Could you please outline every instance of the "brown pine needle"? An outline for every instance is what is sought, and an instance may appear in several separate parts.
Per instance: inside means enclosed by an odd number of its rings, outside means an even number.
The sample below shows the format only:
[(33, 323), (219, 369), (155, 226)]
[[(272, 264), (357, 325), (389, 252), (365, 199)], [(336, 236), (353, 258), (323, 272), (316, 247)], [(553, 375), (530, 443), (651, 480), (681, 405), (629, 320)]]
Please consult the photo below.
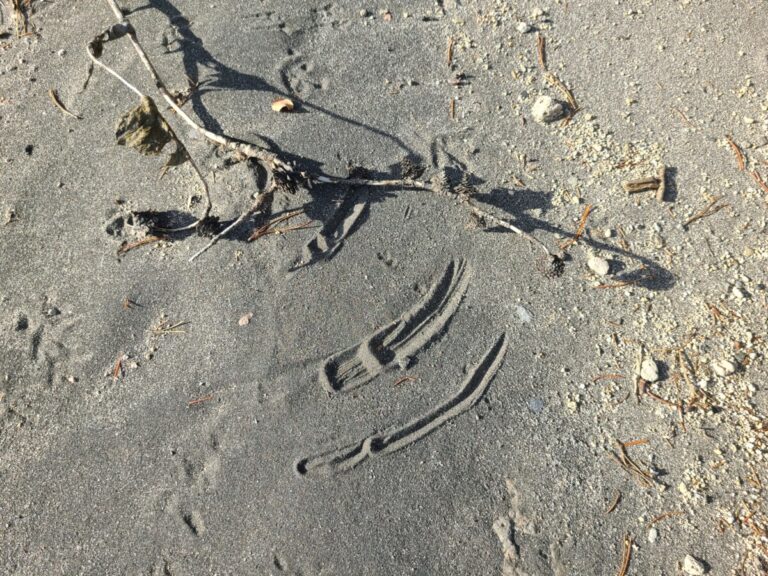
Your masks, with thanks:
[(448, 40), (448, 44), (446, 54), (446, 58), (447, 64), (449, 67), (452, 65), (453, 55), (453, 51), (454, 41), (453, 37), (449, 37)]
[(455, 98), (453, 97), (452, 96), (449, 102), (449, 115), (450, 119), (454, 120), (456, 115), (456, 110)]
[(194, 406), (213, 399), (215, 395), (211, 394), (210, 394), (191, 400), (188, 401), (188, 406)]
[(746, 166), (746, 162), (744, 154), (740, 147), (734, 140), (731, 135), (727, 135), (726, 138), (733, 152), (737, 162), (738, 170), (740, 171), (744, 171)]
[(768, 194), (768, 184), (761, 175), (756, 169), (751, 169), (750, 174), (754, 180), (762, 190), (764, 193)]
[(183, 326), (190, 324), (190, 321), (182, 321), (171, 325), (169, 321), (163, 320), (156, 326), (152, 328), (152, 332), (154, 335), (173, 334), (182, 334), (186, 332), (179, 329)]
[(134, 249), (153, 243), (161, 241), (167, 239), (163, 236), (159, 236), (151, 235), (140, 240), (130, 243), (126, 241), (122, 243), (117, 252), (118, 255), (123, 255), (128, 252)]
[(632, 476), (641, 487), (648, 488), (652, 486), (655, 480), (653, 476), (648, 472), (644, 470), (633, 460), (627, 454), (625, 445), (621, 442), (617, 440), (615, 441), (617, 452), (608, 452), (609, 456), (615, 461), (628, 473)]
[(414, 377), (406, 375), (396, 380), (393, 385), (398, 386), (406, 382), (414, 382), (418, 379)]
[(706, 207), (695, 214), (682, 224), (685, 229), (692, 223), (704, 218), (711, 216), (728, 206), (728, 204), (717, 204), (723, 197), (717, 197), (709, 203)]
[(61, 100), (56, 89), (50, 89), (48, 93), (50, 98), (53, 103), (61, 112), (70, 117), (71, 117), (81, 121), (82, 117), (69, 111), (64, 105)]
[(614, 496), (614, 497), (604, 514), (607, 515), (614, 511), (620, 502), (622, 497), (622, 493), (618, 490), (616, 490)]
[(548, 80), (560, 90), (568, 103), (570, 108), (570, 113), (569, 117), (573, 117), (580, 109), (580, 108), (571, 90), (553, 73), (549, 72), (547, 75)]
[(626, 534), (624, 538), (623, 545), (623, 551), (621, 564), (618, 573), (617, 571), (617, 576), (626, 576), (628, 572), (629, 566), (631, 561), (632, 547), (634, 541), (630, 534)]
[(114, 366), (112, 374), (113, 380), (113, 384), (120, 380), (124, 376), (124, 372), (123, 361), (125, 358), (125, 354), (121, 352), (118, 357)]
[(314, 225), (311, 221), (295, 226), (281, 228), (277, 228), (276, 225), (282, 222), (284, 222), (304, 213), (304, 210), (298, 209), (271, 220), (266, 224), (255, 230), (248, 239), (250, 241), (254, 241), (262, 237), (273, 234), (279, 235), (290, 231), (308, 228)]
[(659, 522), (668, 518), (684, 515), (684, 511), (668, 511), (657, 516), (650, 520), (646, 527), (650, 527), (649, 528), (653, 525)]
[(547, 71), (546, 52), (546, 42), (545, 38), (541, 33), (537, 33), (536, 39), (537, 43), (537, 57), (539, 65), (542, 70), (546, 72)]
[(646, 445), (650, 443), (651, 442), (647, 439), (639, 439), (635, 440), (629, 441), (622, 443), (625, 448), (627, 448), (635, 446)]
[(601, 374), (595, 377), (592, 382), (595, 383), (602, 380), (616, 380), (626, 378), (622, 374), (616, 373), (610, 373), (606, 374)]
[(587, 220), (594, 205), (588, 204), (585, 208), (582, 214), (579, 225), (576, 232), (572, 238), (566, 241), (561, 244), (561, 249), (564, 251), (577, 242), (583, 234), (585, 229)]

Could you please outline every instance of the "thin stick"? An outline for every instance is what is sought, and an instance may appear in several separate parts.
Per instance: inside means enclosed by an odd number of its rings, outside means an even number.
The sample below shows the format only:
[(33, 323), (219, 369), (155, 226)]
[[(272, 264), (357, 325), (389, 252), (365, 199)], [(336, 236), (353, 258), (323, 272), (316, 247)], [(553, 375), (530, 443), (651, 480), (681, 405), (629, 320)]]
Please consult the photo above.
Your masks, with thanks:
[(588, 204), (585, 208), (583, 212), (576, 232), (572, 238), (564, 242), (561, 246), (561, 250), (566, 250), (572, 245), (576, 243), (580, 238), (582, 236), (585, 229), (587, 220), (592, 210), (593, 206), (592, 204)]
[(162, 236), (156, 236), (152, 235), (131, 243), (123, 242), (117, 251), (118, 255), (123, 255), (128, 252), (139, 247), (167, 239)]
[(738, 170), (740, 171), (744, 171), (746, 166), (745, 156), (739, 145), (735, 142), (731, 135), (727, 135), (726, 138), (733, 152), (737, 162)]
[(684, 515), (685, 513), (682, 511), (668, 511), (657, 516), (650, 520), (647, 526), (650, 527), (655, 524), (659, 522), (668, 518)]
[(715, 205), (723, 198), (721, 197), (717, 197), (709, 203), (706, 207), (695, 214), (685, 222), (684, 221), (683, 227), (685, 228), (692, 223), (706, 217), (713, 215), (727, 206), (727, 204), (723, 204), (718, 206)]
[(622, 561), (618, 573), (617, 571), (617, 576), (625, 576), (628, 572), (629, 566), (631, 561), (632, 547), (633, 543), (633, 539), (630, 534), (626, 534), (624, 538), (623, 545)]
[(82, 120), (82, 117), (69, 111), (64, 105), (61, 101), (56, 89), (50, 89), (48, 93), (51, 100), (56, 107), (63, 113), (68, 116), (78, 120)]
[(756, 169), (751, 169), (750, 174), (754, 180), (762, 190), (764, 193), (768, 194), (768, 184), (761, 175)]
[(414, 382), (418, 379), (414, 377), (406, 375), (407, 376), (403, 376), (395, 381), (393, 385), (398, 386), (406, 382)]
[(536, 37), (537, 45), (537, 57), (539, 65), (542, 70), (546, 72), (547, 71), (546, 52), (546, 42), (545, 38), (541, 33), (537, 33)]
[(604, 513), (606, 515), (607, 515), (614, 511), (618, 505), (622, 497), (622, 493), (618, 490), (616, 490), (613, 499), (608, 507)]
[(214, 394), (210, 394), (191, 400), (188, 401), (188, 406), (193, 406), (210, 400), (214, 398)]
[(454, 40), (452, 36), (448, 38), (448, 44), (446, 54), (446, 58), (447, 64), (449, 67), (452, 65)]
[(602, 374), (595, 377), (592, 382), (595, 383), (602, 380), (616, 380), (626, 378), (622, 374), (614, 373), (608, 374)]

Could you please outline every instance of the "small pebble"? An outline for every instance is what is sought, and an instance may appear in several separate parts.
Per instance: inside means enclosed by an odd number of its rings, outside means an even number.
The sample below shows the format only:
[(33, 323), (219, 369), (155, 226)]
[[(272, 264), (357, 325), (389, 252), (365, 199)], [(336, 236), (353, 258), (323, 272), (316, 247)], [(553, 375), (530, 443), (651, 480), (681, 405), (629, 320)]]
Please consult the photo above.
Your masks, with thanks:
[(654, 527), (653, 527), (648, 531), (647, 538), (648, 542), (653, 544), (654, 543), (658, 540), (658, 530)]
[(589, 268), (596, 274), (599, 276), (605, 276), (609, 274), (610, 268), (610, 262), (604, 258), (596, 256), (593, 256), (589, 258), (587, 263)]
[(526, 22), (518, 22), (518, 23), (516, 27), (517, 31), (522, 34), (528, 33), (532, 31), (532, 26)]
[(659, 373), (658, 366), (655, 360), (651, 358), (647, 358), (642, 361), (640, 372), (640, 377), (647, 382), (651, 383), (657, 381), (659, 377)]
[(565, 116), (565, 109), (562, 103), (546, 95), (539, 95), (535, 101), (531, 109), (532, 116), (535, 121), (541, 123), (549, 123), (557, 121)]
[(683, 570), (685, 574), (692, 576), (701, 576), (707, 573), (707, 569), (703, 563), (699, 560), (690, 555), (686, 555), (683, 561)]
[(729, 360), (723, 359), (712, 363), (712, 368), (716, 375), (722, 377), (728, 376), (733, 374), (736, 372), (737, 368), (736, 364)]

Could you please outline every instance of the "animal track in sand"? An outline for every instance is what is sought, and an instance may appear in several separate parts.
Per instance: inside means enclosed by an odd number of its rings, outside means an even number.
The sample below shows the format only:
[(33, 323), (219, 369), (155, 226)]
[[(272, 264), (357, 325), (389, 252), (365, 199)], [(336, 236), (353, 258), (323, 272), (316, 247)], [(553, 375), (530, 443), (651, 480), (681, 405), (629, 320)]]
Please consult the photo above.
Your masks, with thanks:
[(325, 360), (320, 371), (319, 381), (329, 395), (350, 390), (365, 385), (379, 375), (396, 367), (408, 364), (410, 358), (441, 334), (458, 308), (467, 289), (471, 273), (463, 259), (450, 262), (443, 274), (433, 285), (421, 301), (393, 322), (377, 330), (361, 343), (336, 353)]
[(303, 248), (301, 261), (294, 265), (290, 270), (294, 271), (312, 264), (322, 259), (329, 260), (341, 249), (346, 238), (350, 235), (365, 212), (369, 204), (369, 193), (364, 190), (356, 194), (347, 195), (339, 204), (331, 218), (326, 221), (315, 236)]
[(338, 449), (299, 460), (296, 465), (296, 472), (302, 476), (312, 473), (324, 472), (328, 473), (348, 471), (368, 458), (393, 453), (423, 438), (448, 421), (469, 409), (481, 398), (503, 361), (508, 345), (506, 334), (502, 334), (487, 352), (478, 365), (471, 370), (462, 384), (459, 392), (427, 413), (399, 427), (382, 434), (375, 434)]

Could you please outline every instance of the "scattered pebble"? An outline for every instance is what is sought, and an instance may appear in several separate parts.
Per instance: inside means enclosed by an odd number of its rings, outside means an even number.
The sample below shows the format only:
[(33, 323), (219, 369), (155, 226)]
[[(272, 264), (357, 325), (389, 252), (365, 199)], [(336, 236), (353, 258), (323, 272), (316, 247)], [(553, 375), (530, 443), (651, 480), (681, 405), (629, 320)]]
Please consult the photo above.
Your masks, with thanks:
[(647, 538), (648, 542), (653, 544), (657, 542), (658, 538), (658, 530), (654, 527), (653, 527), (648, 531)]
[(549, 123), (554, 122), (564, 117), (566, 112), (562, 103), (546, 95), (539, 95), (535, 101), (531, 109), (531, 113), (535, 121), (541, 123)]
[(651, 383), (657, 381), (659, 378), (659, 373), (658, 366), (655, 360), (651, 358), (647, 358), (642, 361), (640, 372), (640, 377), (647, 382)]
[(518, 23), (516, 27), (517, 31), (522, 34), (528, 33), (532, 31), (532, 26), (526, 22), (518, 22)]
[(596, 256), (593, 256), (589, 258), (587, 263), (589, 268), (596, 274), (599, 276), (605, 276), (609, 274), (610, 268), (610, 262), (604, 258)]
[(733, 362), (729, 360), (725, 359), (721, 359), (712, 363), (712, 368), (716, 375), (720, 377), (728, 376), (734, 374), (737, 370), (737, 365)]
[(699, 560), (690, 555), (686, 555), (683, 561), (683, 570), (685, 574), (692, 576), (701, 576), (707, 573), (707, 569), (703, 563)]

